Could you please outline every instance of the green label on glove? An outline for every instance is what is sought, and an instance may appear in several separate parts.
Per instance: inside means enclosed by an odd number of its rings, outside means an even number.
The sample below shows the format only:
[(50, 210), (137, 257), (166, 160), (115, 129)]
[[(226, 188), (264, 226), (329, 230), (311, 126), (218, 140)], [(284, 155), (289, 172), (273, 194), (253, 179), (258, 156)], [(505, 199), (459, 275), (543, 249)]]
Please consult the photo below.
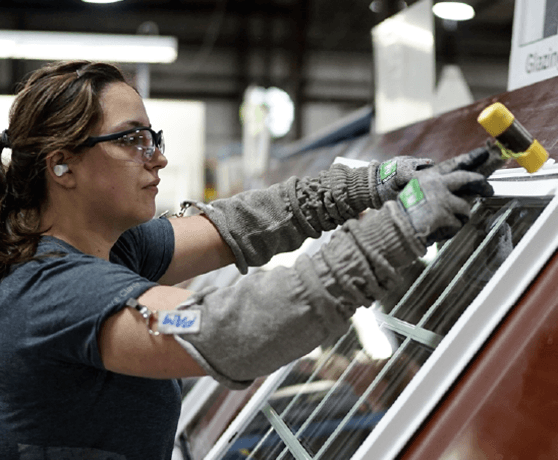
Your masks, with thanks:
[(405, 187), (400, 194), (399, 197), (406, 210), (422, 201), (424, 199), (424, 195), (417, 178), (413, 178)]
[(382, 183), (386, 182), (389, 179), (395, 175), (397, 170), (397, 162), (394, 158), (394, 160), (390, 160), (385, 162), (380, 165), (380, 179)]

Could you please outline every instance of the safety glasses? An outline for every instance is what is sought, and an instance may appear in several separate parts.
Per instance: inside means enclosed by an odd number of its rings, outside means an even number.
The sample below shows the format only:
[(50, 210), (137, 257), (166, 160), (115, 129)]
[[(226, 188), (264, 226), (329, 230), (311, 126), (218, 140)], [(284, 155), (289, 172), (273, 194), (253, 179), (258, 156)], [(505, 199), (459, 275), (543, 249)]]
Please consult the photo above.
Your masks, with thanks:
[(87, 138), (81, 146), (86, 147), (92, 147), (97, 144), (103, 142), (111, 142), (127, 150), (131, 153), (129, 160), (139, 163), (148, 163), (152, 158), (157, 148), (163, 155), (165, 150), (165, 144), (162, 130), (157, 132), (148, 127), (136, 127), (120, 132), (107, 135)]

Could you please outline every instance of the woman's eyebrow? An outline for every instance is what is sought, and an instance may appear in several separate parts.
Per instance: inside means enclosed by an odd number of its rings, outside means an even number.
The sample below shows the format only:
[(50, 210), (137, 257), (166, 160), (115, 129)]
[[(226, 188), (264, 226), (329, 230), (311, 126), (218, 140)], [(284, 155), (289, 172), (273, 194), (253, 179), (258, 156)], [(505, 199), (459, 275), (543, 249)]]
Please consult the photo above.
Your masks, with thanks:
[(135, 120), (128, 120), (130, 121), (126, 121), (122, 122), (113, 128), (110, 129), (110, 131), (115, 133), (130, 128), (143, 127), (147, 127), (151, 128), (151, 123), (147, 124), (145, 124), (139, 121)]

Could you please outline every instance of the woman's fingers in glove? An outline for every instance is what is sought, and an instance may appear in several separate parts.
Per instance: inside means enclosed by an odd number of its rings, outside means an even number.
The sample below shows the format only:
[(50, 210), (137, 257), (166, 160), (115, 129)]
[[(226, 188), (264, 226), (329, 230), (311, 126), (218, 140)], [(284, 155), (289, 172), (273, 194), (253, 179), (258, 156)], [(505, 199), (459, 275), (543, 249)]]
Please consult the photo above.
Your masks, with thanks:
[(433, 160), (426, 158), (418, 158), (410, 156), (399, 156), (395, 158), (401, 166), (406, 168), (410, 170), (418, 171), (433, 166), (434, 164)]
[(435, 164), (432, 160), (424, 158), (417, 158), (409, 156), (398, 156), (379, 165), (376, 171), (376, 185), (378, 195), (382, 203), (396, 199), (398, 194), (412, 178), (416, 176), (417, 172), (431, 167)]
[(496, 146), (493, 141), (490, 140), (486, 142), (486, 147), (485, 147), (488, 152), (488, 159), (479, 166), (475, 167), (474, 171), (480, 173), (487, 177), (488, 177), (497, 170), (503, 167), (507, 160), (502, 157), (502, 152), (499, 147)]
[(462, 154), (442, 162), (436, 165), (432, 168), (432, 171), (444, 175), (459, 170), (472, 171), (474, 170), (488, 160), (489, 156), (488, 150), (484, 148), (478, 148), (467, 153)]
[(485, 176), (479, 173), (468, 171), (456, 171), (451, 173), (441, 176), (441, 181), (447, 186), (448, 190), (457, 195), (462, 196), (478, 196), (489, 197), (494, 194), (493, 188), (487, 180)]
[(400, 186), (404, 186), (414, 176), (416, 172), (430, 167), (434, 165), (434, 163), (431, 159), (421, 158), (417, 158), (409, 156), (399, 156), (384, 162), (378, 167), (377, 174), (378, 183), (385, 183), (388, 181), (392, 180)]
[(424, 242), (426, 247), (427, 247), (437, 242), (444, 241), (449, 239), (456, 235), (466, 222), (462, 222), (460, 219), (450, 214), (443, 224), (435, 228), (429, 233), (424, 237)]
[(486, 146), (475, 149), (467, 153), (462, 154), (448, 160), (442, 162), (434, 166), (431, 171), (444, 175), (458, 170), (478, 172), (486, 177), (490, 176), (494, 171), (502, 167), (506, 161), (501, 158), (501, 153), (500, 149), (490, 142), (486, 142)]
[(415, 159), (416, 164), (415, 171), (419, 171), (433, 167), (435, 164), (434, 160), (428, 159)]
[(469, 202), (465, 199), (458, 196), (452, 194), (448, 194), (447, 198), (447, 202), (445, 206), (448, 210), (448, 217), (450, 221), (452, 227), (457, 227), (458, 229), (468, 221), (470, 217), (471, 213), (471, 206)]
[(413, 179), (409, 183), (399, 195), (399, 202), (421, 241), (427, 245), (440, 240), (446, 239), (454, 235), (470, 217), (470, 198), (472, 193), (490, 197), (494, 192), (483, 175), (468, 171), (456, 171), (445, 175), (426, 172)]

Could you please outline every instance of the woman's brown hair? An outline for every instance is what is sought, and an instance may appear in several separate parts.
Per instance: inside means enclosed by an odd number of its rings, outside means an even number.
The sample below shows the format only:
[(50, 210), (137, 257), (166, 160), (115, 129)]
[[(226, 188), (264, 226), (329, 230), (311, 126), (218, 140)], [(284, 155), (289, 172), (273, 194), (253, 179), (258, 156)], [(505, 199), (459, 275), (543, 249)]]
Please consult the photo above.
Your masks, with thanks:
[(117, 82), (128, 82), (119, 68), (110, 64), (84, 61), (51, 63), (32, 73), (20, 87), (9, 114), (9, 126), (0, 137), (0, 152), (5, 146), (13, 150), (9, 164), (0, 166), (0, 280), (7, 275), (13, 265), (33, 259), (40, 239), (40, 210), (47, 197), (45, 172), (47, 154), (59, 150), (67, 150), (78, 154), (82, 144), (102, 117), (101, 94), (107, 85)]

